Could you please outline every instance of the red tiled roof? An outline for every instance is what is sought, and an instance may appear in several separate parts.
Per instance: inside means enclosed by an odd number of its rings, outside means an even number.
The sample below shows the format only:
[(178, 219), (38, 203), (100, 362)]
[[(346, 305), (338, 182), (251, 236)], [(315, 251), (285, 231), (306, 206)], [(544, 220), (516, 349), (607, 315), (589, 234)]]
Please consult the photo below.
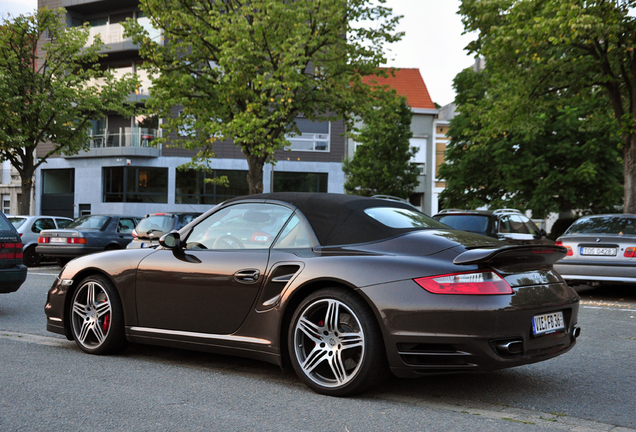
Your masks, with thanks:
[(397, 93), (406, 97), (408, 105), (412, 108), (436, 109), (419, 70), (414, 68), (394, 69), (393, 75), (390, 68), (381, 68), (387, 71), (388, 76), (386, 78), (382, 77), (365, 77), (364, 82), (368, 84), (374, 79), (380, 85), (387, 85), (396, 90)]

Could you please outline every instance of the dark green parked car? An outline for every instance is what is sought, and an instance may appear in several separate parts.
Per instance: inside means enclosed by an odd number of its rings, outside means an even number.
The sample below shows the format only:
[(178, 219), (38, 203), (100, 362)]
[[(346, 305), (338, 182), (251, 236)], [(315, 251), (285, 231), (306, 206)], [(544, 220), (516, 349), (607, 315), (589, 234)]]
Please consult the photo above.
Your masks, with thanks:
[(25, 280), (27, 275), (27, 267), (22, 263), (23, 255), (23, 245), (20, 237), (13, 225), (8, 220), (4, 214), (0, 212), (0, 293), (8, 293), (17, 291)]

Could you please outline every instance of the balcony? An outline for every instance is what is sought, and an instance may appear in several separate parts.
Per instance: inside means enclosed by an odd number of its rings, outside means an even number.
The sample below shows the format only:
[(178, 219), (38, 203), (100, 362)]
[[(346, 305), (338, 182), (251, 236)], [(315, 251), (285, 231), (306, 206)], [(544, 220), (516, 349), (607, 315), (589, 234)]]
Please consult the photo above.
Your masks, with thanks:
[[(100, 37), (105, 46), (102, 52), (107, 53), (111, 53), (131, 51), (138, 51), (138, 45), (134, 44), (131, 37), (125, 35), (125, 30), (122, 24), (117, 23), (113, 24), (108, 24), (90, 27), (89, 34), (88, 45), (92, 44), (99, 33)], [(149, 34), (150, 38), (156, 41), (161, 41), (161, 32), (152, 26), (149, 19), (142, 17), (137, 20)]]
[(116, 24), (110, 24), (92, 27), (89, 30), (89, 38), (87, 44), (89, 45), (93, 43), (97, 35), (100, 35), (102, 41), (105, 45), (103, 52), (111, 52), (134, 51), (138, 51), (138, 46), (132, 42), (132, 37), (124, 37), (124, 27), (118, 23)]
[(158, 135), (158, 129), (138, 128), (127, 128), (119, 128), (118, 132), (104, 131), (98, 134), (91, 135), (90, 142), (90, 147), (88, 151), (82, 151), (78, 154), (64, 157), (68, 158), (105, 157), (142, 157), (155, 158), (161, 156), (161, 147), (153, 146), (153, 141)]
[(85, 14), (93, 14), (107, 12), (113, 10), (119, 10), (134, 7), (138, 7), (138, 0), (61, 0), (61, 6), (66, 9)]

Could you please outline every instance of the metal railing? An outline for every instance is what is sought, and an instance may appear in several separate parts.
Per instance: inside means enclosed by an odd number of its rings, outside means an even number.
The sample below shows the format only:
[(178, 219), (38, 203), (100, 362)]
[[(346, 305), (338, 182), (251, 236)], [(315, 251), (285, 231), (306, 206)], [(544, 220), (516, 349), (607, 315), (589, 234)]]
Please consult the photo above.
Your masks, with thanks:
[(125, 147), (153, 147), (152, 141), (157, 137), (158, 129), (140, 128), (130, 128), (119, 128), (119, 132), (107, 131), (103, 131), (103, 133), (91, 135), (90, 148), (96, 148)]

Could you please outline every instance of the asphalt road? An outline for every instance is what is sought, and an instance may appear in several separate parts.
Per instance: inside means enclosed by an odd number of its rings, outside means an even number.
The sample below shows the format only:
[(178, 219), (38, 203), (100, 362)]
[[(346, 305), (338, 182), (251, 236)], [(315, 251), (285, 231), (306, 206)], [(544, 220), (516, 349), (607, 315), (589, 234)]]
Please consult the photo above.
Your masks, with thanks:
[(26, 284), (16, 293), (0, 296), (0, 431), (91, 431), (95, 430), (140, 431), (210, 430), (235, 431), (401, 431), (436, 430), (533, 431), (537, 430), (606, 431), (622, 432), (636, 429), (636, 287), (581, 290), (582, 302), (579, 319), (582, 334), (572, 351), (549, 361), (494, 373), (441, 376), (410, 380), (394, 378), (378, 389), (358, 397), (344, 399), (321, 396), (310, 391), (291, 373), (283, 373), (273, 365), (232, 357), (133, 344), (118, 356), (92, 356), (85, 354), (64, 338), (46, 331), (43, 309), (46, 294), (59, 268), (52, 266), (30, 271)]

